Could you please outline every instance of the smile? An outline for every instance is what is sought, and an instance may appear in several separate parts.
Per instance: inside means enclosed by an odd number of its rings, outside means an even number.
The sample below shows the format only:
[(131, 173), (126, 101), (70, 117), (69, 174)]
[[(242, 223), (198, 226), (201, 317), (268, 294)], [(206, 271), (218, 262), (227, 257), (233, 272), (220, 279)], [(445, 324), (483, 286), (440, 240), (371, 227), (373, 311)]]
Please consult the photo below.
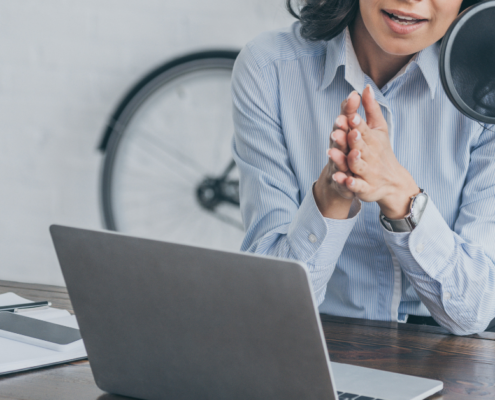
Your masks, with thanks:
[(402, 25), (406, 25), (405, 26), (414, 24), (420, 21), (422, 21), (421, 20), (409, 17), (402, 17), (391, 13), (387, 13), (390, 18), (394, 21)]
[(400, 15), (397, 13), (389, 12), (382, 10), (383, 16), (387, 24), (392, 31), (398, 34), (408, 34), (418, 29), (422, 26), (429, 21), (426, 19), (417, 18), (413, 16)]

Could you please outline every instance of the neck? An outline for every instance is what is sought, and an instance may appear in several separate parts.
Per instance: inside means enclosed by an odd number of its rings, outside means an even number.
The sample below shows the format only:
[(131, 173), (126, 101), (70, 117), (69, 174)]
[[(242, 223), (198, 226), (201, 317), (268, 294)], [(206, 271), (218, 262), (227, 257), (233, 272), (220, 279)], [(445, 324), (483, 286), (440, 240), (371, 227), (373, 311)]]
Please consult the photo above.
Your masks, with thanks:
[(396, 75), (410, 60), (415, 55), (395, 55), (384, 52), (378, 45), (372, 37), (364, 24), (361, 14), (359, 12), (353, 24), (349, 26), (352, 42), (357, 58), (364, 73), (370, 77), (380, 89)]

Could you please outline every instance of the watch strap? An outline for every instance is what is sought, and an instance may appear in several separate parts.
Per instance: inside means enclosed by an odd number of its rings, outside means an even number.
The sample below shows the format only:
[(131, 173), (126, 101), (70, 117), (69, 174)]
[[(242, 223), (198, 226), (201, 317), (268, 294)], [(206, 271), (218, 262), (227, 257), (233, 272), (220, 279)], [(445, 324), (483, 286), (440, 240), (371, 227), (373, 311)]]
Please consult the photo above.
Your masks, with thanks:
[(409, 220), (410, 219), (402, 218), (404, 219), (395, 220), (389, 219), (384, 216), (383, 213), (380, 213), (380, 220), (383, 226), (388, 230), (394, 232), (411, 232), (414, 228)]

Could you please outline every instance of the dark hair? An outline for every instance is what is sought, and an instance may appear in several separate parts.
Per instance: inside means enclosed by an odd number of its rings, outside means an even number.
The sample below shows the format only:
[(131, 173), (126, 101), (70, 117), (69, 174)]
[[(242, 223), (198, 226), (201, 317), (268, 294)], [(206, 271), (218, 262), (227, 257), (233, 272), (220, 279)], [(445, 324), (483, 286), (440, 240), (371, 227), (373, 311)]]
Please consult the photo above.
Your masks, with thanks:
[[(286, 6), (288, 10), (293, 16), (301, 21), (301, 27), (300, 31), (303, 38), (311, 41), (330, 40), (341, 33), (346, 27), (354, 21), (359, 9), (359, 0), (303, 0), (305, 5), (302, 8), (299, 15), (294, 11), (291, 0), (286, 0)], [(471, 6), (480, 2), (482, 0), (464, 0), (461, 6), (460, 12)]]

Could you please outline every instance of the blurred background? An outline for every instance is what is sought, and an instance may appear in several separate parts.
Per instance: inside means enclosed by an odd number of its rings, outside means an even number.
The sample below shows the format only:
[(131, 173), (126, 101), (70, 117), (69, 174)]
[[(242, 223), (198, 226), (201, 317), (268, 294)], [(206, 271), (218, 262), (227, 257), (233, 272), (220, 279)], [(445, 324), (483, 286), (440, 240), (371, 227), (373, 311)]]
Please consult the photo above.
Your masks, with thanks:
[[(107, 121), (124, 94), (148, 72), (169, 60), (188, 53), (211, 49), (240, 49), (259, 33), (288, 25), (293, 21), (284, 8), (284, 0), (192, 0), (179, 2), (167, 0), (22, 0), (3, 0), (0, 5), (0, 172), (2, 179), (0, 230), (0, 280), (60, 285), (64, 284), (48, 230), (52, 223), (95, 229), (104, 229), (99, 189), (103, 155), (98, 149)], [(239, 239), (229, 234), (232, 240), (227, 247), (237, 243)], [(207, 142), (211, 132), (202, 132)], [(212, 230), (207, 235), (218, 235), (218, 230)], [(179, 115), (186, 120), (195, 115)]]

